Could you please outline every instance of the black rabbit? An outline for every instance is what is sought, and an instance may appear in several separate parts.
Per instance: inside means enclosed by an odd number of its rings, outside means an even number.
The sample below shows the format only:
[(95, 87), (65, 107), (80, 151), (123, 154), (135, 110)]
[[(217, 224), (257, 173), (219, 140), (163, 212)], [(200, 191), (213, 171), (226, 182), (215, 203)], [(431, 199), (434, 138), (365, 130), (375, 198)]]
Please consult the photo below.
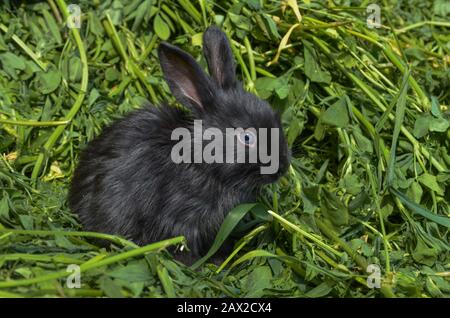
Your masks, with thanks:
[[(121, 235), (141, 245), (180, 235), (185, 236), (190, 251), (176, 251), (174, 257), (189, 265), (208, 251), (226, 214), (234, 207), (245, 202), (254, 202), (260, 186), (276, 181), (286, 170), (289, 165), (289, 151), (282, 132), (279, 115), (272, 110), (268, 103), (245, 91), (236, 78), (232, 52), (226, 36), (218, 27), (208, 27), (203, 36), (204, 51), (211, 77), (207, 75), (190, 55), (177, 47), (164, 42), (159, 45), (158, 53), (164, 77), (175, 97), (186, 109), (164, 105), (158, 107), (147, 105), (133, 112), (104, 129), (100, 135), (88, 144), (82, 154), (73, 178), (69, 195), (69, 204), (87, 230)], [(252, 163), (175, 163), (171, 156), (172, 149), (179, 142), (171, 138), (173, 130), (181, 127), (193, 132), (194, 120), (201, 120), (203, 129), (214, 127), (225, 133), (226, 128), (274, 128), (280, 131), (277, 141), (279, 162), (278, 172), (271, 174), (262, 174), (260, 168), (268, 165), (259, 159)], [(246, 145), (245, 154), (255, 151), (251, 144), (257, 136), (247, 132), (236, 138)], [(223, 257), (230, 247), (228, 243), (217, 256)], [(264, 141), (257, 140), (258, 145)]]

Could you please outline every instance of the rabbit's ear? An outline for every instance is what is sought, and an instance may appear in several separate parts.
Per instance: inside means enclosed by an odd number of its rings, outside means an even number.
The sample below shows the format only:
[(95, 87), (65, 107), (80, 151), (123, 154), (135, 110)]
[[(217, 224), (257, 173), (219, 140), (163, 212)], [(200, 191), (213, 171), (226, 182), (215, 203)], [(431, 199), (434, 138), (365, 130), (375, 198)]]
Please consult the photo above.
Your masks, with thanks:
[(232, 88), (236, 85), (235, 66), (232, 51), (229, 42), (225, 33), (215, 26), (211, 26), (203, 33), (203, 49), (208, 65), (209, 72), (212, 77), (219, 86), (224, 89)]
[(213, 86), (207, 75), (190, 55), (177, 47), (165, 42), (161, 42), (158, 49), (158, 54), (164, 77), (176, 99), (184, 105), (202, 111), (211, 103), (213, 96)]

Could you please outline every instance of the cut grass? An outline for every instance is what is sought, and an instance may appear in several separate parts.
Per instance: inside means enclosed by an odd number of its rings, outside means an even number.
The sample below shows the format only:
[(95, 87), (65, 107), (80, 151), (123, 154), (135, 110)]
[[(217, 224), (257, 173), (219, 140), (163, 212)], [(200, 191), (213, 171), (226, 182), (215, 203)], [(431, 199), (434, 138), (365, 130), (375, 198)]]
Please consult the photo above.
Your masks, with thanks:
[[(317, 2), (221, 1), (163, 1), (135, 0), (80, 1), (82, 29), (68, 29), (64, 22), (71, 15), (64, 0), (35, 1), (3, 1), (0, 5), (0, 246), (0, 297), (317, 297), (449, 297), (450, 158), (449, 59), (448, 7), (439, 1), (429, 5), (418, 1), (383, 2), (381, 29), (369, 29), (366, 24), (366, 8), (358, 3), (348, 7)], [(236, 240), (235, 249), (220, 266), (209, 264), (206, 256), (191, 269), (175, 262), (165, 249), (169, 245), (184, 246), (183, 238), (175, 238), (141, 247), (120, 237), (99, 233), (82, 232), (78, 220), (68, 209), (66, 201), (67, 189), (81, 149), (110, 122), (140, 106), (144, 100), (174, 102), (158, 66), (156, 48), (162, 39), (180, 46), (206, 65), (201, 53), (201, 34), (209, 24), (219, 24), (231, 39), (238, 75), (247, 89), (265, 99), (282, 114), (282, 120), (293, 155), (292, 166), (280, 182), (263, 190), (258, 203), (236, 207), (224, 222), (213, 249), (231, 234)], [(81, 288), (69, 289), (67, 283), (75, 273), (67, 268), (72, 264), (80, 266)], [(379, 266), (381, 288), (369, 288), (367, 281), (374, 278), (368, 270), (369, 263)], [(108, 248), (99, 245), (95, 238), (112, 242)]]

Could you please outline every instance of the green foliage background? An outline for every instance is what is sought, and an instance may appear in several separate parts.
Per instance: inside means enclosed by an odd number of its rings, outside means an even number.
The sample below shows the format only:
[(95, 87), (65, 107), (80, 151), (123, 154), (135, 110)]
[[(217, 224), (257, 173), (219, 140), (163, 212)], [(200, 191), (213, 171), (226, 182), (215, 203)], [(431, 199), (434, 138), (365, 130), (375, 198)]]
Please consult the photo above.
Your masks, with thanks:
[[(450, 161), (449, 58), (450, 42), (449, 24), (450, 4), (446, 1), (380, 1), (382, 27), (369, 29), (366, 21), (368, 1), (213, 1), (207, 0), (189, 1), (137, 0), (77, 1), (81, 9), (81, 29), (69, 29), (65, 24), (69, 11), (64, 0), (32, 1), (6, 1), (0, 4), (0, 253), (0, 297), (40, 296), (184, 297), (448, 297), (449, 293)], [(238, 239), (233, 254), (219, 267), (206, 262), (194, 270), (174, 262), (163, 247), (173, 244), (180, 245), (184, 239), (178, 238), (142, 247), (115, 236), (83, 232), (75, 216), (70, 213), (66, 201), (67, 187), (77, 161), (79, 150), (110, 122), (136, 108), (145, 100), (174, 102), (162, 77), (155, 50), (160, 40), (167, 40), (190, 52), (202, 65), (207, 66), (201, 54), (201, 34), (210, 23), (220, 25), (232, 40), (238, 75), (248, 90), (270, 101), (274, 108), (283, 112), (283, 123), (294, 158), (289, 172), (278, 184), (264, 189), (258, 204), (237, 207), (225, 222), (218, 241), (230, 233)], [(66, 284), (68, 264), (81, 265), (81, 289), (69, 289)], [(381, 271), (381, 288), (367, 287), (367, 264), (378, 264)], [(112, 241), (109, 249), (95, 245), (94, 236)]]

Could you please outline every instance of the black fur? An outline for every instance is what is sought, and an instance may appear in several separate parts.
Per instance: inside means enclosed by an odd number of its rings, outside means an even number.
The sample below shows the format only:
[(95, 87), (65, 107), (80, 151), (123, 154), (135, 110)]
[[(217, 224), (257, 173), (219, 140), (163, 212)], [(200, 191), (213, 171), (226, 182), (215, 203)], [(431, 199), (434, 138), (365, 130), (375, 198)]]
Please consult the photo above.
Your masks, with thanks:
[[(170, 154), (175, 141), (170, 139), (173, 128), (184, 127), (193, 130), (193, 119), (203, 119), (203, 128), (216, 127), (223, 130), (227, 127), (281, 128), (280, 119), (267, 103), (244, 90), (234, 77), (234, 65), (230, 46), (224, 33), (212, 26), (204, 34), (205, 53), (212, 79), (205, 73), (190, 55), (176, 47), (166, 43), (161, 44), (158, 52), (165, 77), (175, 97), (191, 111), (163, 105), (158, 108), (148, 104), (104, 129), (100, 136), (90, 142), (82, 154), (73, 178), (69, 195), (69, 204), (87, 230), (121, 235), (141, 245), (180, 235), (186, 236), (190, 253), (177, 252), (176, 257), (189, 265), (205, 254), (210, 247), (225, 216), (232, 208), (241, 203), (254, 201), (260, 187), (264, 184), (276, 181), (281, 174), (285, 172), (289, 164), (288, 150), (283, 134), (280, 134), (280, 169), (276, 175), (261, 175), (259, 171), (260, 164), (218, 164), (173, 163)], [(226, 253), (231, 246), (226, 245), (221, 253)]]

